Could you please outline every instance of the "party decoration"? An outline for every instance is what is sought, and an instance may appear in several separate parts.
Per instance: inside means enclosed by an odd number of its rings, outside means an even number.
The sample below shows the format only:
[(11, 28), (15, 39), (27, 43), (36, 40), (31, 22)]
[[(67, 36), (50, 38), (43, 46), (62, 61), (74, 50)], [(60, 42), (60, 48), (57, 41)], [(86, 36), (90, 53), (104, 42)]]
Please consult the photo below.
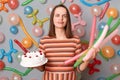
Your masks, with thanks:
[(24, 6), (32, 2), (34, 0), (27, 0), (23, 2), (22, 5), (23, 6)]
[(12, 9), (14, 10), (15, 9), (19, 6), (19, 4), (18, 0), (8, 0), (8, 6)]
[(33, 34), (37, 37), (42, 36), (43, 32), (43, 29), (38, 26), (34, 26), (32, 29)]
[(78, 25), (77, 27), (76, 25), (74, 31), (73, 29), (73, 34), (79, 36), (79, 37), (83, 37), (85, 35), (85, 31), (84, 28)]
[(92, 26), (90, 36), (89, 47), (91, 47), (92, 46), (95, 39), (96, 26), (96, 16), (94, 16), (92, 22)]
[(21, 60), (21, 56), (25, 53), (21, 52), (17, 52), (14, 57), (15, 57), (16, 60), (20, 63)]
[(117, 52), (117, 56), (118, 54), (120, 57), (120, 50), (118, 50)]
[(21, 72), (18, 70), (14, 68), (9, 67), (5, 67), (4, 70), (11, 71), (15, 73), (20, 75), (21, 76), (25, 76), (29, 74), (33, 69), (32, 68), (28, 68), (24, 71), (26, 72)]
[(32, 13), (33, 12), (33, 8), (30, 6), (26, 6), (24, 9), (24, 14), (28, 14), (27, 15)]
[(0, 25), (2, 23), (3, 19), (1, 15), (0, 16)]
[(69, 7), (70, 12), (74, 15), (77, 14), (79, 14), (81, 11), (80, 7), (76, 4), (74, 3), (75, 4), (71, 4)]
[(0, 61), (0, 71), (1, 69), (2, 71), (5, 66), (4, 62), (1, 60)]
[(0, 43), (2, 43), (5, 39), (5, 37), (3, 33), (1, 31), (0, 34)]
[(115, 74), (119, 74), (120, 72), (120, 64), (115, 64), (111, 66), (111, 71)]
[(29, 52), (17, 39), (14, 40), (14, 41), (24, 52), (24, 54), (28, 52)]
[[(81, 53), (82, 53), (75, 56), (73, 58), (70, 59), (65, 61), (65, 64), (69, 64), (70, 62), (75, 61), (76, 59), (78, 59), (74, 65), (74, 67), (77, 67), (82, 61), (86, 60), (92, 56), (92, 53), (94, 53), (94, 52), (100, 45), (102, 41), (105, 38), (108, 28), (107, 24), (102, 32), (101, 36), (97, 39), (97, 42), (94, 43), (94, 45), (89, 48)], [(86, 55), (86, 53), (88, 54)], [(86, 55), (86, 56), (85, 55)], [(81, 56), (81, 57), (80, 56)], [(85, 57), (84, 56), (85, 56)], [(79, 58), (80, 57), (80, 58)], [(79, 59), (78, 58), (79, 58)], [(84, 59), (83, 59), (84, 58)]]
[(41, 2), (39, 3), (45, 4), (47, 0), (38, 0)]
[(110, 76), (105, 79), (107, 80), (112, 80), (117, 77), (120, 76), (120, 72), (119, 74), (113, 74)]
[(93, 6), (98, 5), (98, 6), (103, 4), (111, 0), (101, 0), (95, 3), (90, 3), (85, 1), (87, 0), (80, 0), (80, 2), (89, 7)]
[(95, 72), (100, 72), (100, 70), (96, 68), (95, 69), (95, 65), (100, 65), (101, 63), (101, 61), (95, 58), (94, 58), (92, 63), (90, 63), (88, 64), (89, 72), (88, 71), (89, 75), (91, 75)]
[(19, 75), (15, 73), (13, 73), (12, 76), (11, 80), (22, 80), (22, 77)]
[(18, 52), (18, 50), (13, 48), (13, 43), (11, 39), (10, 38), (9, 43), (10, 48), (9, 52), (5, 52), (5, 50), (4, 49), (0, 49), (0, 59), (3, 59), (5, 55), (8, 59), (8, 63), (9, 61), (11, 64), (12, 60), (12, 53), (14, 53)]
[(113, 36), (111, 40), (113, 44), (118, 45), (120, 45), (120, 35), (117, 34)]
[[(61, 0), (61, 3), (65, 3), (66, 0)], [(69, 0), (69, 2), (73, 2), (73, 0)]]
[[(76, 22), (72, 23), (72, 31), (75, 32), (75, 31), (77, 27), (77, 26), (81, 27), (83, 27), (87, 24), (86, 23), (82, 18), (81, 16), (82, 14), (80, 11), (78, 14), (74, 14), (74, 16), (79, 20)], [(82, 30), (82, 31), (81, 33), (83, 33), (78, 35), (81, 37), (84, 35), (85, 30), (83, 31), (83, 28), (81, 28)], [(80, 30), (80, 31), (81, 31), (81, 30)]]
[(15, 26), (11, 26), (10, 28), (10, 32), (13, 34), (17, 34), (18, 32), (18, 28)]
[(110, 46), (104, 46), (104, 48), (103, 46), (101, 50), (103, 55), (103, 56), (107, 58), (112, 58), (115, 54), (115, 53), (114, 49)]
[(99, 19), (99, 20), (103, 19), (104, 16), (110, 4), (111, 3), (107, 2), (104, 7), (104, 8), (101, 13)]
[(12, 25), (17, 25), (18, 24), (20, 20), (18, 15), (14, 13), (10, 14), (9, 14), (8, 18), (8, 22)]
[(104, 77), (101, 77), (97, 78), (97, 80), (106, 80), (106, 78)]
[(25, 48), (29, 48), (32, 47), (32, 43), (33, 44), (31, 40), (27, 37), (25, 37), (24, 39), (23, 37), (22, 44)]
[(9, 80), (8, 77), (6, 77), (2, 76), (1, 78), (0, 76), (0, 80)]
[(91, 13), (95, 16), (99, 16), (101, 14), (102, 10), (100, 6), (92, 6), (91, 9)]
[(107, 12), (106, 13), (106, 14), (108, 17), (109, 18), (107, 22), (108, 26), (110, 26), (110, 25), (114, 18), (115, 20), (118, 16), (118, 10), (115, 8), (108, 8)]
[(50, 15), (54, 7), (54, 5), (48, 5), (46, 9), (46, 12)]
[(104, 28), (106, 24), (105, 22), (100, 22), (98, 25), (98, 29), (99, 31), (104, 29)]
[(33, 17), (34, 21), (33, 19), (32, 23), (34, 26), (37, 22), (42, 29), (44, 22), (48, 21), (49, 18), (45, 18), (41, 20), (39, 20), (36, 16), (38, 12), (38, 10), (35, 10), (30, 14), (26, 16), (29, 18)]
[(1, 6), (0, 7), (0, 11), (5, 10), (3, 11), (8, 12), (8, 10), (5, 6), (6, 2), (7, 4), (9, 0), (1, 0), (0, 2)]

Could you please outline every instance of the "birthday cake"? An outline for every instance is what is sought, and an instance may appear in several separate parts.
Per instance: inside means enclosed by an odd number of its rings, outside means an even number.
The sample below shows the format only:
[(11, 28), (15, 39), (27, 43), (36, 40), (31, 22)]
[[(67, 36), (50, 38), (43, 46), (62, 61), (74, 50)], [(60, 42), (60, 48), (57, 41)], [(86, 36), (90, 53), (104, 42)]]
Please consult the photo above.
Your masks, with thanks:
[(48, 59), (46, 58), (45, 57), (43, 52), (35, 51), (31, 51), (33, 52), (28, 52), (25, 54), (21, 56), (21, 60), (20, 65), (24, 67), (35, 67), (43, 65), (46, 63), (47, 63)]

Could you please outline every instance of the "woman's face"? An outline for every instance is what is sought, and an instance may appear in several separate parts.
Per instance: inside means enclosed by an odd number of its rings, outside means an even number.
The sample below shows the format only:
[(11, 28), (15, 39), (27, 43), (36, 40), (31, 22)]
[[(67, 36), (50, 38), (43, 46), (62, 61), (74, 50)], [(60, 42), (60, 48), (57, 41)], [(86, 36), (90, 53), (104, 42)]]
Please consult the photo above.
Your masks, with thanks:
[(64, 28), (66, 26), (67, 20), (67, 13), (66, 9), (62, 7), (59, 7), (55, 9), (54, 14), (53, 21), (56, 29), (57, 28)]

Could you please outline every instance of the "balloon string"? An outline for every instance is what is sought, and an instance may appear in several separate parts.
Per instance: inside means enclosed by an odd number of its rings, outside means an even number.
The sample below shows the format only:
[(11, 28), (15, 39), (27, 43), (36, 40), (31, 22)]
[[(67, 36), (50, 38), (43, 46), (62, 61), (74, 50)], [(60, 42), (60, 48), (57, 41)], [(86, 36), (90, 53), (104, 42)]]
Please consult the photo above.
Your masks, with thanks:
[(32, 68), (27, 68), (25, 72), (24, 73), (17, 70), (17, 69), (9, 67), (5, 67), (4, 70), (12, 71), (20, 75), (21, 76), (25, 76), (29, 74), (32, 70)]
[(26, 35), (34, 44), (38, 49), (39, 45), (29, 34), (26, 30), (23, 23), (21, 17), (20, 19), (20, 25), (23, 31)]
[(25, 53), (29, 52), (28, 51), (19, 41), (15, 39), (14, 41), (24, 52)]
[(111, 80), (118, 76), (120, 76), (120, 72), (119, 74), (114, 74), (106, 78), (106, 80)]

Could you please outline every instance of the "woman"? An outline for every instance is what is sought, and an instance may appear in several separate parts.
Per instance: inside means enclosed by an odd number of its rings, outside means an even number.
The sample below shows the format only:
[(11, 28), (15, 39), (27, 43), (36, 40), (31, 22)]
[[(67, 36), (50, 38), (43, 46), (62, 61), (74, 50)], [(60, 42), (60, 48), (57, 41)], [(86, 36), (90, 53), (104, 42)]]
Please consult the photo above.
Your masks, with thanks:
[(76, 69), (73, 67), (74, 63), (73, 61), (70, 65), (65, 65), (64, 62), (65, 61), (71, 58), (77, 54), (79, 54), (81, 52), (81, 48), (80, 39), (77, 37), (73, 36), (72, 32), (71, 31), (71, 24), (70, 15), (67, 8), (63, 5), (61, 4), (56, 6), (55, 6), (51, 13), (50, 20), (50, 27), (49, 31), (48, 36), (46, 36), (40, 40), (40, 50), (42, 50), (45, 54), (46, 58), (48, 58), (48, 62), (43, 66), (42, 66), (38, 68), (42, 71), (46, 71), (44, 73), (44, 79), (42, 80), (76, 80), (76, 71), (83, 71), (86, 67), (88, 63), (89, 62), (85, 62), (82, 64)]

